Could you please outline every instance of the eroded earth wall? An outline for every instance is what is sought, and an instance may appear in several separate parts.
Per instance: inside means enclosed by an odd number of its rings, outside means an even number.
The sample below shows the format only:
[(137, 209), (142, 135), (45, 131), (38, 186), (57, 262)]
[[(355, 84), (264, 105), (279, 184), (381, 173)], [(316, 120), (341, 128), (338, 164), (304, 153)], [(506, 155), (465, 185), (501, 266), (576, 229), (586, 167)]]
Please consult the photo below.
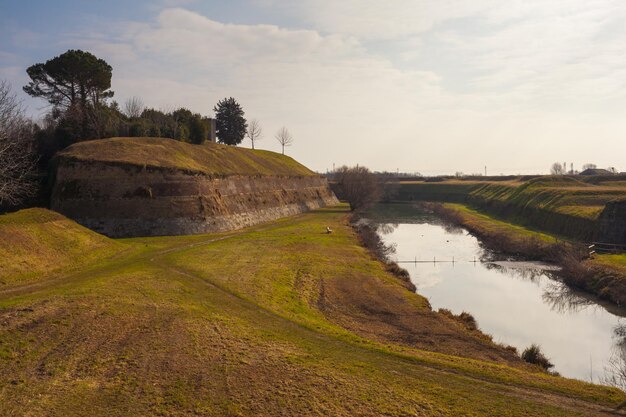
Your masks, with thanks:
[(325, 178), (317, 176), (285, 177), (259, 177), (232, 175), (219, 177), (171, 169), (145, 167), (130, 165), (70, 160), (60, 160), (52, 198), (51, 208), (95, 231), (113, 237), (176, 235), (217, 232), (236, 229), (338, 203)]

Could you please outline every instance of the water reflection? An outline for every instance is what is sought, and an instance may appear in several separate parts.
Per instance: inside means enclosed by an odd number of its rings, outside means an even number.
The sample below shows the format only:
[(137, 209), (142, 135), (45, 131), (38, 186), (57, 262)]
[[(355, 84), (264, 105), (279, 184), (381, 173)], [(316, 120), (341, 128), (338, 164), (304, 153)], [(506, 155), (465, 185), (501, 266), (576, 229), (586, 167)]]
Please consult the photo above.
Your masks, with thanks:
[(573, 312), (579, 312), (591, 306), (595, 306), (596, 302), (577, 294), (561, 282), (548, 282), (542, 295), (542, 298), (544, 302), (551, 306), (552, 310), (560, 313)]
[(536, 283), (538, 283), (541, 276), (545, 274), (545, 270), (542, 268), (542, 264), (529, 262), (519, 262), (507, 261), (495, 262), (491, 261), (484, 264), (487, 269), (495, 271), (501, 274), (510, 276)]
[(375, 228), (379, 233), (383, 235), (387, 235), (393, 232), (398, 226), (398, 224), (382, 223), (376, 223)]
[(395, 217), (394, 210), (373, 216), (380, 224), (378, 231), (385, 244), (395, 245), (395, 260), (456, 260), (448, 263), (403, 263), (420, 293), (428, 298), (434, 309), (447, 308), (457, 314), (466, 310), (476, 317), (481, 329), (493, 336), (495, 341), (515, 346), (521, 351), (533, 343), (537, 343), (556, 366), (556, 370), (563, 375), (597, 382), (607, 377), (626, 383), (626, 371), (620, 375), (620, 369), (626, 370), (626, 320), (620, 319), (626, 315), (624, 310), (612, 305), (606, 305), (590, 296), (570, 289), (551, 275), (552, 266), (534, 262), (518, 262), (485, 250), (478, 240), (462, 229), (445, 224), (429, 214), (421, 213), (410, 207), (404, 207), (395, 211), (402, 216)]
[(604, 368), (604, 374), (600, 379), (602, 383), (618, 387), (625, 391), (626, 391), (626, 325), (622, 324), (618, 324), (614, 329), (614, 333), (615, 343), (613, 349), (612, 354)]

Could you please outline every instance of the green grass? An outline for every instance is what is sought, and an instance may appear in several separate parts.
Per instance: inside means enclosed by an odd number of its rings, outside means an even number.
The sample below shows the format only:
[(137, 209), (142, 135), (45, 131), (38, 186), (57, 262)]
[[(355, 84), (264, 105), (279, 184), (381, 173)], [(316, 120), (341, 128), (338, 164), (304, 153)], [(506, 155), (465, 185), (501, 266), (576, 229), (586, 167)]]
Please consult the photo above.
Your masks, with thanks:
[(614, 269), (621, 272), (626, 277), (626, 254), (616, 254), (612, 255), (608, 254), (602, 254), (600, 255), (595, 255), (594, 263)]
[(443, 205), (460, 213), (466, 225), (483, 231), (488, 234), (493, 235), (501, 234), (506, 235), (512, 238), (518, 237), (531, 238), (536, 238), (541, 241), (548, 243), (555, 243), (559, 240), (556, 236), (504, 221), (464, 205), (451, 203), (447, 203)]
[(514, 186), (495, 183), (484, 185), (470, 192), (470, 198), (488, 200), (493, 200), (522, 207), (527, 206), (587, 219), (596, 219), (607, 202), (618, 199), (626, 198), (626, 188), (619, 186), (590, 184), (578, 179), (566, 177), (540, 177)]
[[(626, 399), (618, 390), (544, 374), (505, 355), (503, 350), (430, 311), (425, 299), (408, 291), (360, 246), (352, 230), (345, 222), (346, 208), (313, 212), (240, 231), (211, 235), (103, 240), (104, 244), (124, 248), (113, 256), (73, 265), (76, 250), (57, 255), (64, 266), (50, 274), (41, 270), (39, 262), (32, 262), (38, 270), (36, 288), (16, 281), (0, 287), (0, 415), (64, 416), (81, 415), (221, 415), (445, 416), (449, 415), (554, 416), (599, 415)], [(50, 220), (71, 222), (48, 212), (11, 214), (0, 219), (0, 228), (35, 230), (34, 218), (40, 216), (45, 229)], [(60, 234), (41, 244), (49, 246), (42, 254), (71, 238)], [(328, 225), (335, 231), (331, 234), (323, 233)]]
[(59, 214), (45, 209), (33, 208), (10, 214), (0, 215), (0, 286), (15, 283), (22, 283), (36, 278), (43, 273), (49, 273), (59, 270), (67, 270), (108, 258), (126, 249), (125, 245), (83, 227)]
[(113, 138), (81, 142), (73, 145), (59, 154), (62, 159), (109, 162), (149, 167), (177, 169), (215, 175), (315, 176), (316, 174), (290, 157), (273, 152), (262, 150), (255, 150), (212, 143), (206, 143), (202, 145), (196, 145), (165, 138)]
[(520, 180), (512, 181), (468, 181), (450, 180), (439, 182), (409, 182), (401, 184), (400, 193), (400, 199), (413, 199), (476, 204), (482, 205), (494, 203), (522, 208), (531, 208), (568, 215), (578, 219), (595, 220), (601, 212), (607, 202), (626, 198), (626, 188), (623, 181), (598, 181), (594, 178), (546, 177), (542, 177), (524, 181)]
[(566, 177), (544, 176), (530, 179), (518, 178), (506, 181), (448, 180), (437, 182), (426, 182), (410, 181), (400, 184), (398, 199), (402, 201), (423, 201), (444, 202), (465, 204), (522, 226), (562, 236), (582, 242), (590, 242), (595, 238), (598, 228), (598, 219), (608, 202), (626, 200), (626, 188), (622, 176), (608, 177)]

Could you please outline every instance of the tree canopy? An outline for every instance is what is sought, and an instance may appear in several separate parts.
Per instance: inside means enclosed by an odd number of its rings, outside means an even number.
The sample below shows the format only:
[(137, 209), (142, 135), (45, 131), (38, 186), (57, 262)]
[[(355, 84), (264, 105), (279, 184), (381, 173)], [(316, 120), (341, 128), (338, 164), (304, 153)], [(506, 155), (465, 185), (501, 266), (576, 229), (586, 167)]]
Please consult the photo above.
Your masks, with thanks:
[(219, 101), (214, 108), (216, 123), (216, 133), (219, 142), (229, 145), (239, 145), (243, 140), (247, 131), (247, 123), (244, 117), (244, 112), (240, 105), (234, 98), (230, 97)]
[(110, 91), (112, 74), (112, 67), (105, 61), (88, 52), (80, 50), (69, 50), (64, 53), (43, 63), (34, 64), (27, 69), (27, 73), (31, 79), (28, 85), (23, 87), (24, 91), (31, 96), (44, 98), (51, 104), (56, 107), (68, 108), (78, 106), (84, 109), (89, 104), (95, 107), (107, 98), (112, 97), (114, 93)]
[(343, 166), (335, 171), (335, 179), (338, 189), (338, 195), (342, 199), (348, 202), (352, 211), (365, 209), (373, 205), (379, 201), (381, 194), (380, 186), (376, 177), (368, 168), (360, 166), (352, 167)]

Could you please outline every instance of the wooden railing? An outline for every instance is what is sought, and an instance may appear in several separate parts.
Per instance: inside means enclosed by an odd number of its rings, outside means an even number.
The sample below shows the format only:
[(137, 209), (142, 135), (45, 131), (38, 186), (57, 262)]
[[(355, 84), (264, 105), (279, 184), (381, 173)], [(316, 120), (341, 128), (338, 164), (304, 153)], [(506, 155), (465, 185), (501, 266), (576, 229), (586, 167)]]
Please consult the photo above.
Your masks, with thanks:
[(626, 244), (618, 244), (598, 242), (594, 242), (588, 246), (591, 255), (596, 253), (601, 254), (613, 254), (626, 253)]

